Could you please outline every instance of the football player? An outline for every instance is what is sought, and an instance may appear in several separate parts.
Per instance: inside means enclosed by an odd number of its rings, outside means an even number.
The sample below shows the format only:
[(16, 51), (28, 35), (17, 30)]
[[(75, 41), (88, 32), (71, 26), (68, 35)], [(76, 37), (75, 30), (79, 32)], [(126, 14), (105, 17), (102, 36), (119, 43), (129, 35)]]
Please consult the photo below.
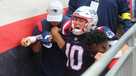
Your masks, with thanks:
[(68, 19), (69, 21), (69, 19), (63, 16), (63, 7), (61, 2), (57, 0), (54, 1), (50, 3), (49, 4), (47, 11), (48, 15), (47, 13), (47, 19), (43, 19), (40, 23), (42, 27), (41, 31), (39, 28), (39, 27), (34, 29), (33, 36), (30, 36), (22, 39), (21, 44), (26, 47), (31, 46), (33, 50), (37, 52), (38, 60), (37, 60), (40, 72), (40, 75), (38, 76), (63, 76), (65, 65), (65, 56), (61, 50), (60, 52), (60, 50), (56, 44), (56, 43), (52, 41), (52, 37), (50, 32), (51, 28), (51, 27), (55, 26), (62, 27), (62, 24), (63, 26)]
[[(91, 48), (93, 43), (97, 43), (94, 38), (95, 38), (95, 36), (93, 36), (96, 32), (92, 32), (92, 31), (96, 30), (96, 26), (98, 18), (97, 15), (96, 11), (90, 8), (92, 7), (84, 6), (80, 6), (73, 14), (71, 20), (69, 32), (63, 37), (61, 36), (59, 32), (60, 28), (59, 28), (56, 26), (52, 27), (51, 31), (53, 39), (58, 45), (61, 49), (65, 51), (65, 54), (67, 57), (66, 67), (65, 74), (64, 76), (80, 76), (89, 66), (95, 62), (95, 56), (97, 52), (96, 51), (103, 52), (107, 49), (107, 45), (106, 38), (107, 37), (104, 33), (102, 37), (103, 39), (102, 41), (100, 40), (100, 43), (104, 46), (98, 46), (103, 49), (99, 50), (101, 49), (95, 49), (95, 51)], [(101, 39), (99, 36), (98, 39)], [(100, 32), (99, 32), (96, 33), (100, 33)], [(100, 35), (102, 34), (98, 34)], [(96, 37), (97, 38), (97, 34)], [(92, 40), (93, 39), (95, 40)], [(103, 44), (102, 42), (103, 41)]]

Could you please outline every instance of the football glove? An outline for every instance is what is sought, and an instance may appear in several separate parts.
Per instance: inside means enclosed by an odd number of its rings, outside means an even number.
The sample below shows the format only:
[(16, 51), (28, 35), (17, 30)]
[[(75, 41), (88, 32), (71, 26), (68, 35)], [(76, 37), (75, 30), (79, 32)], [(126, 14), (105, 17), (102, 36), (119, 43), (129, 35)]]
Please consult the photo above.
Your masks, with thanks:
[(37, 41), (35, 40), (37, 40), (35, 36), (28, 36), (30, 37), (23, 38), (21, 41), (21, 45), (25, 47), (27, 47), (31, 45), (33, 43)]
[(52, 43), (51, 40), (52, 42), (52, 37), (50, 33), (48, 31), (44, 31), (41, 35), (42, 35), (42, 39), (40, 41), (42, 42), (43, 46), (47, 48), (51, 48), (52, 47)]

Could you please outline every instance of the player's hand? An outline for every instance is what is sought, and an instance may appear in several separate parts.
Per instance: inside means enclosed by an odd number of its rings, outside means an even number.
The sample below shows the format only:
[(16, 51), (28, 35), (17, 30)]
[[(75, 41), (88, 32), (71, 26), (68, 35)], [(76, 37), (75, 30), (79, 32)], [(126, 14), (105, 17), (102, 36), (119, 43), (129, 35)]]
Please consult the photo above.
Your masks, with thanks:
[(98, 61), (104, 54), (105, 53), (98, 52), (95, 56), (96, 61)]
[(51, 33), (56, 33), (60, 32), (60, 28), (56, 26), (55, 26), (51, 28)]
[(32, 43), (36, 42), (36, 37), (32, 36), (31, 37), (27, 37), (22, 39), (21, 41), (21, 45), (25, 47), (27, 47), (31, 45)]

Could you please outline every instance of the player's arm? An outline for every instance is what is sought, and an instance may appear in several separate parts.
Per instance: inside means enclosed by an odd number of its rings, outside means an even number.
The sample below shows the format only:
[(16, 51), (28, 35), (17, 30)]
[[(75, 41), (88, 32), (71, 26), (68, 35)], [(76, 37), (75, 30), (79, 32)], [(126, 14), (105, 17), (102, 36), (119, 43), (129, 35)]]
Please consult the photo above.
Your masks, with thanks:
[(124, 27), (124, 31), (126, 31), (133, 25), (131, 16), (130, 11), (128, 4), (129, 3), (124, 1), (126, 0), (117, 0), (119, 9), (119, 16), (121, 20), (121, 23)]
[(42, 35), (40, 33), (39, 35), (31, 36), (26, 37), (21, 40), (21, 45), (25, 47), (27, 47), (34, 43), (38, 40), (42, 38)]
[(43, 45), (44, 43), (45, 47), (49, 48), (47, 47), (51, 44), (52, 45), (51, 43), (52, 39), (52, 37), (50, 33), (51, 32), (45, 31), (43, 33), (33, 36), (29, 36), (25, 38), (24, 37), (21, 41), (21, 45), (26, 47), (31, 45), (32, 44), (38, 42), (36, 41), (41, 41), (42, 43)]
[(41, 38), (41, 35), (38, 35), (34, 36), (30, 36), (26, 37), (21, 40), (21, 46), (28, 47), (29, 45), (32, 49), (34, 53), (38, 53), (40, 51), (41, 47), (41, 42), (37, 39)]
[(53, 28), (52, 26), (51, 32), (53, 39), (57, 44), (59, 47), (60, 48), (62, 49), (65, 45), (65, 42), (60, 33), (59, 34), (60, 29), (56, 26), (54, 26)]

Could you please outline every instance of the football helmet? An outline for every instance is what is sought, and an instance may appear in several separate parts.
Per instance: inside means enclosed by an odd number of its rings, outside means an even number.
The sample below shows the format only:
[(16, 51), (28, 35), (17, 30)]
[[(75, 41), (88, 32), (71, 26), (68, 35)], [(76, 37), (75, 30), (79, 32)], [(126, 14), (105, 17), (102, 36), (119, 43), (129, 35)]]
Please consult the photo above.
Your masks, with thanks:
[[(72, 24), (71, 25), (72, 29), (72, 33), (75, 35), (80, 35), (86, 32), (88, 32), (95, 27), (98, 21), (98, 19), (97, 12), (94, 10), (90, 8), (92, 7), (86, 6), (82, 6), (80, 7), (73, 13), (72, 18), (72, 22), (71, 20)], [(76, 20), (79, 18), (82, 19), (86, 20), (86, 23), (83, 25), (81, 25), (79, 26), (77, 22), (76, 24)], [(77, 19), (74, 19), (74, 18), (78, 18)], [(80, 21), (79, 21), (80, 23), (82, 22)], [(78, 25), (79, 27), (77, 28)]]
[(52, 22), (61, 22), (63, 18), (63, 6), (61, 2), (62, 1), (57, 0), (53, 0), (55, 1), (49, 3), (47, 13), (48, 11), (47, 20), (47, 21)]

